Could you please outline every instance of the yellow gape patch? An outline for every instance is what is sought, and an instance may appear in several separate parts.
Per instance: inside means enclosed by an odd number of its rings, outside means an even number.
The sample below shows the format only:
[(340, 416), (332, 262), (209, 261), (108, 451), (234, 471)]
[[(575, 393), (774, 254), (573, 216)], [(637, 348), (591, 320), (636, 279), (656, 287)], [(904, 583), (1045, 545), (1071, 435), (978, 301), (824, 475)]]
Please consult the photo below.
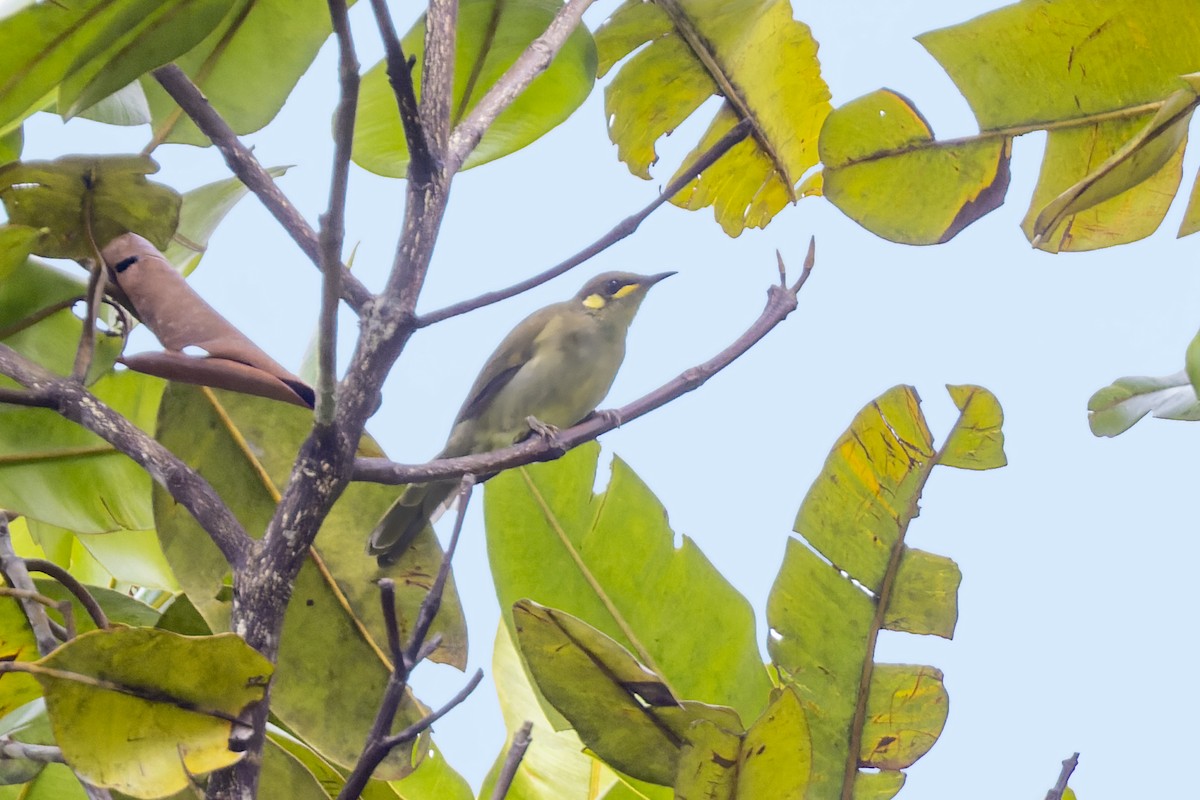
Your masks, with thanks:
[(593, 293), (585, 298), (582, 302), (584, 306), (594, 309), (599, 309), (604, 307), (608, 301), (600, 294)]
[(631, 283), (623, 286), (614, 293), (613, 298), (623, 298), (636, 290), (640, 284), (636, 283)]

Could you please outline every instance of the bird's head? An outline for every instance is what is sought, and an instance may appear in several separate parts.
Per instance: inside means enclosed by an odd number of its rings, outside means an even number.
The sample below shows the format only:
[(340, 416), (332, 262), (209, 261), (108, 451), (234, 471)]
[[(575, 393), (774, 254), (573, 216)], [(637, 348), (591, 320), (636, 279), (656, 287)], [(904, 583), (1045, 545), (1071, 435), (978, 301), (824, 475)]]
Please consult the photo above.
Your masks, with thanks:
[(641, 275), (623, 272), (608, 272), (594, 277), (577, 293), (575, 300), (592, 313), (602, 317), (619, 318), (629, 324), (649, 289), (659, 281), (677, 273), (673, 272), (665, 272), (654, 275)]

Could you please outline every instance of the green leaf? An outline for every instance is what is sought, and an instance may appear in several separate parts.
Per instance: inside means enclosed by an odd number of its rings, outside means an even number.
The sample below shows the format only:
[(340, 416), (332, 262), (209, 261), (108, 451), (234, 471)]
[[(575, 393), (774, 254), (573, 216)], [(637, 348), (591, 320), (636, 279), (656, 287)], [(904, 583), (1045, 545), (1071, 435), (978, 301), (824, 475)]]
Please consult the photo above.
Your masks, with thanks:
[[(592, 494), (600, 448), (595, 443), (578, 447), (557, 461), (505, 471), (486, 484), (485, 509), (490, 564), (502, 609), (526, 596), (577, 616), (619, 642), (669, 683), (682, 697), (735, 708), (744, 719), (756, 719), (765, 706), (771, 685), (757, 646), (753, 612), (748, 602), (736, 591), (685, 535), (679, 548), (660, 502), (623, 461), (614, 458), (610, 485), (602, 495)], [(712, 630), (721, 630), (719, 640), (713, 639)]]
[(122, 126), (133, 126), (151, 123), (150, 110), (140, 83), (135, 81), (118, 90), (91, 106), (78, 113), (80, 117), (107, 124)]
[(130, 231), (140, 234), (160, 248), (165, 248), (177, 226), (181, 199), (170, 187), (146, 181), (145, 176), (158, 171), (158, 165), (147, 156), (68, 156), (52, 161), (16, 162), (0, 167), (0, 195), (11, 222), (49, 230), (39, 241), (35, 253), (49, 257), (82, 259), (93, 257), (93, 248), (87, 237), (89, 218), (96, 245), (101, 248), (118, 235)]
[[(135, 627), (154, 627), (161, 615), (158, 610), (123, 592), (100, 586), (85, 586), (86, 590), (96, 601), (111, 623)], [(66, 601), (70, 602), (75, 627), (80, 633), (98, 629), (96, 624), (76, 597), (59, 582), (40, 578), (34, 582), (39, 594), (59, 602)], [(53, 608), (47, 611), (53, 619), (61, 624), (65, 624), (62, 614)]]
[(337, 771), (296, 740), (268, 727), (268, 734), (263, 750), (263, 769), (260, 778), (260, 796), (287, 798), (291, 800), (329, 800), (337, 794), (337, 789), (344, 782)]
[(727, 234), (735, 236), (748, 227), (764, 227), (797, 193), (794, 187), (817, 161), (817, 135), (829, 109), (829, 91), (820, 74), (816, 42), (807, 26), (795, 19), (788, 0), (671, 0), (654, 4), (626, 0), (597, 32), (601, 76), (636, 50), (606, 89), (606, 112), (611, 140), (618, 145), (618, 155), (635, 175), (649, 179), (649, 167), (657, 161), (654, 143), (675, 129), (711, 96), (722, 96), (725, 101), (694, 150), (683, 162), (682, 171), (743, 119), (753, 119), (753, 133), (672, 199), (676, 204), (693, 210), (713, 205), (715, 217)]
[[(844, 796), (848, 787), (856, 798), (884, 798), (898, 790), (903, 778), (878, 777), (909, 765), (932, 745), (944, 726), (946, 702), (940, 672), (932, 668), (875, 664), (874, 650), (879, 630), (890, 629), (951, 636), (956, 616), (957, 567), (950, 560), (911, 549), (904, 543), (910, 522), (917, 515), (919, 499), (934, 466), (942, 461), (979, 470), (1004, 464), (999, 425), (1003, 413), (993, 397), (980, 387), (950, 387), (951, 395), (962, 413), (941, 451), (936, 450), (914, 389), (900, 385), (886, 392), (862, 410), (836, 444), (800, 508), (794, 528), (804, 539), (789, 538), (785, 560), (768, 599), (767, 618), (773, 632), (767, 647), (786, 684), (798, 692), (813, 732), (812, 789), (816, 796)], [(862, 773), (860, 766), (879, 767), (884, 773)]]
[(785, 688), (778, 692), (765, 713), (748, 730), (739, 755), (736, 799), (741, 800), (753, 800), (757, 798), (770, 798), (774, 800), (805, 800), (811, 774), (812, 744), (807, 720), (801, 702), (793, 690)]
[(86, 632), (38, 662), (35, 676), (42, 685), (55, 738), (74, 771), (93, 785), (116, 788), (135, 797), (161, 797), (189, 786), (191, 776), (235, 763), (241, 757), (227, 748), (232, 724), (250, 704), (262, 699), (272, 668), (270, 662), (232, 634), (203, 638), (190, 638), (155, 629), (135, 628)]
[[(541, 692), (570, 721), (584, 743), (611, 766), (641, 780), (664, 785), (674, 784), (684, 748), (691, 747), (694, 725), (709, 721), (733, 736), (735, 742), (729, 768), (736, 764), (736, 739), (744, 732), (737, 714), (729, 708), (678, 699), (658, 675), (640, 663), (616, 641), (569, 614), (524, 599), (513, 606), (517, 644)], [(682, 764), (693, 765), (690, 755)]]
[[(101, 533), (116, 530), (145, 530), (153, 527), (149, 476), (138, 465), (94, 434), (48, 410), (0, 405), (0, 506), (62, 528), (79, 533)], [(163, 383), (157, 379), (124, 371), (101, 378), (91, 389), (96, 396), (144, 430), (152, 430)]]
[[(163, 252), (164, 258), (185, 276), (190, 274), (198, 265), (207, 248), (208, 240), (219, 224), (232, 209), (248, 192), (248, 188), (237, 178), (230, 178), (201, 186), (185, 193), (182, 197), (178, 226), (169, 245)], [(287, 172), (288, 167), (273, 167), (266, 170), (272, 177), (279, 178)]]
[(0, 282), (4, 281), (19, 267), (24, 263), (34, 248), (41, 233), (39, 229), (23, 225), (0, 225)]
[(22, 789), (19, 800), (90, 800), (85, 790), (70, 768), (62, 764), (48, 764), (32, 782)]
[[(535, 38), (543, 34), (562, 4), (553, 0), (464, 0), (459, 5), (456, 46), (455, 79), (452, 104), (453, 125), (462, 120)], [(581, 26), (574, 31), (549, 67), (495, 120), (464, 164), (464, 169), (483, 164), (523, 148), (566, 120), (590, 93), (595, 80), (597, 58), (595, 44), (586, 28)], [(389, 177), (405, 177), (409, 156), (395, 95), (386, 74), (386, 63), (381, 61), (363, 76), (355, 126), (353, 156), (356, 163), (372, 172)], [(419, 92), (424, 58), (425, 19), (423, 15), (401, 41), (406, 55), (416, 60), (411, 74)]]
[[(19, 600), (11, 596), (0, 596), (0, 663), (33, 662), (40, 657), (35, 636)], [(0, 673), (0, 719), (42, 694), (41, 688), (32, 676), (19, 672)]]
[[(376, 582), (384, 576), (395, 579), (403, 638), (410, 628), (441, 561), (442, 552), (432, 532), (421, 537), (399, 562), (382, 570), (364, 552), (365, 536), (394, 499), (395, 487), (356, 483), (348, 487), (327, 518), (311, 555), (298, 576), (284, 624), (277, 674), (272, 687), (272, 710), (282, 722), (333, 763), (347, 767), (355, 762), (375, 715), (390, 669), (385, 655), (386, 637)], [(247, 530), (258, 536), (272, 516), (298, 450), (313, 425), (310, 410), (247, 395), (173, 384), (165, 394), (159, 418), (158, 437), (163, 444), (200, 471), (232, 509)], [(216, 547), (185, 510), (157, 487), (154, 496), (156, 523), (167, 559), (185, 592), (213, 630), (227, 630), (229, 617), (228, 568)], [(449, 583), (433, 631), (444, 639), (433, 659), (461, 667), (465, 659), (465, 626), (454, 585)], [(408, 770), (406, 754), (396, 752), (379, 773), (381, 777), (401, 777)], [(410, 698), (401, 709), (397, 725), (411, 723), (421, 712)]]
[[(1155, 418), (1188, 421), (1200, 421), (1200, 401), (1186, 371), (1181, 371), (1172, 375), (1163, 377), (1123, 377), (1092, 395), (1088, 403), (1088, 421), (1093, 435), (1111, 437), (1121, 434), (1150, 412)], [(1189, 356), (1193, 349), (1189, 345)]]
[[(331, 31), (328, 6), (324, 0), (235, 0), (230, 10), (206, 38), (185, 54), (173, 60), (199, 88), (215, 109), (240, 136), (263, 127), (275, 117), (301, 76), (308, 68)], [(175, 142), (207, 146), (210, 142), (151, 77), (142, 77), (142, 83), (153, 118), (153, 144)], [(264, 70), (264, 54), (269, 54), (269, 70)]]
[(880, 237), (907, 244), (933, 244), (946, 242), (972, 222), (1001, 205), (1008, 185), (1011, 141), (1007, 136), (990, 135), (943, 143), (935, 141), (929, 125), (905, 97), (888, 90), (880, 90), (836, 108), (826, 120), (820, 136), (820, 154), (824, 167), (824, 195), (849, 217)]
[(140, 75), (177, 57), (200, 41), (230, 6), (231, 0), (82, 0), (70, 3), (36, 3), (0, 19), (0, 41), (7, 43), (0, 56), (0, 134), (10, 131), (26, 117), (44, 106), (57, 89), (60, 93), (59, 104), (64, 117), (71, 116), (136, 79)]
[(19, 159), (23, 149), (23, 131), (20, 126), (7, 133), (0, 135), (0, 165)]

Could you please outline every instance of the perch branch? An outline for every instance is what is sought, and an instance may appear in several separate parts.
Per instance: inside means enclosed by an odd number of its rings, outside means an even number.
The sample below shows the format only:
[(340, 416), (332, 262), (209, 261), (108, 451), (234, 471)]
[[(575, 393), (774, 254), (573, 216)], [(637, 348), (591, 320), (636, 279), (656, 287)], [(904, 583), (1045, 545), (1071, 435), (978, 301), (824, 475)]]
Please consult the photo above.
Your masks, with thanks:
[(533, 437), (515, 445), (488, 453), (435, 460), (422, 465), (404, 465), (381, 458), (359, 458), (355, 460), (354, 480), (397, 485), (424, 482), (468, 474), (488, 474), (526, 464), (558, 458), (568, 450), (647, 413), (697, 388), (746, 352), (792, 312), (796, 308), (798, 293), (807, 281), (812, 269), (814, 254), (811, 246), (800, 278), (791, 287), (775, 285), (769, 286), (766, 306), (758, 318), (738, 339), (712, 358), (687, 370), (653, 391), (615, 411), (597, 413), (552, 437)]
[[(182, 70), (173, 63), (155, 69), (151, 74), (220, 151), (230, 169), (258, 198), (314, 264), (320, 266), (318, 235), (278, 187), (270, 175)], [(372, 296), (368, 289), (343, 266), (342, 271), (342, 298), (359, 314)]]
[(515, 735), (493, 789), (491, 800), (503, 800), (507, 795), (523, 757), (531, 742), (532, 721), (525, 721)]
[(750, 133), (750, 122), (742, 120), (667, 186), (653, 201), (636, 213), (624, 219), (598, 240), (569, 258), (541, 273), (504, 289), (486, 293), (470, 299), (418, 317), (415, 324), (418, 329), (512, 297), (542, 284), (569, 271), (635, 232), (643, 221), (685, 187)]
[(1062, 761), (1062, 768), (1058, 779), (1054, 787), (1047, 792), (1045, 800), (1061, 800), (1068, 786), (1069, 779), (1078, 765), (1079, 754), (1077, 751), (1069, 758)]

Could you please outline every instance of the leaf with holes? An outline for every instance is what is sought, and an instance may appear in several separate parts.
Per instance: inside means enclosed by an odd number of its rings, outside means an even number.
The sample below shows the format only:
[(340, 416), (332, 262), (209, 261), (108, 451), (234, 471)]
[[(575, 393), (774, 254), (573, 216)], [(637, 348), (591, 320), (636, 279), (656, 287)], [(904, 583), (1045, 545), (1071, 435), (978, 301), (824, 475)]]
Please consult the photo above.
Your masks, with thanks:
[[(941, 449), (935, 447), (914, 389), (901, 385), (886, 392), (861, 411), (836, 444), (800, 507), (794, 528), (801, 538), (789, 538), (784, 563), (769, 595), (767, 614), (773, 633), (767, 647), (786, 684), (798, 694), (812, 729), (812, 791), (818, 796), (890, 797), (904, 783), (901, 771), (930, 748), (944, 726), (947, 702), (940, 671), (930, 667), (877, 664), (874, 660), (875, 640), (882, 629), (951, 636), (955, 625), (958, 570), (951, 560), (910, 548), (906, 541), (909, 525), (918, 513), (918, 501), (934, 466), (941, 464), (970, 469), (990, 469), (1004, 465), (1001, 408), (988, 390), (972, 386), (948, 387), (961, 414)], [(862, 772), (861, 766), (878, 768), (879, 772)]]
[(750, 119), (752, 133), (671, 200), (692, 210), (713, 206), (716, 219), (728, 235), (736, 236), (746, 228), (764, 227), (784, 206), (806, 192), (795, 188), (817, 161), (817, 136), (829, 109), (829, 91), (821, 76), (816, 43), (808, 26), (794, 19), (791, 4), (785, 0), (664, 0), (654, 3), (626, 0), (597, 31), (601, 76), (625, 59), (605, 93), (610, 138), (618, 147), (618, 156), (635, 175), (650, 179), (649, 167), (657, 161), (655, 143), (682, 123), (710, 97), (725, 99), (680, 171), (685, 169), (741, 121)]

